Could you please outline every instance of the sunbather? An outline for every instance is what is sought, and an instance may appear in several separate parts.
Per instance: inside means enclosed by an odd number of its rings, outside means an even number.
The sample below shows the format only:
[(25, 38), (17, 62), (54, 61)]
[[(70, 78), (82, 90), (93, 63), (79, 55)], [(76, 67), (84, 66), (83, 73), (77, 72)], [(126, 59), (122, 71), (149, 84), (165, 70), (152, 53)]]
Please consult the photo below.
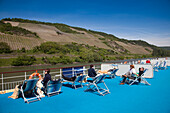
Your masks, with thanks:
[(134, 76), (133, 75), (139, 76), (136, 72), (134, 66), (135, 65), (130, 65), (130, 70), (126, 73), (123, 75), (122, 74), (123, 79), (120, 84), (120, 85), (124, 85), (127, 78), (132, 78), (133, 80)]
[[(70, 77), (68, 77), (62, 74), (62, 78), (69, 81), (74, 81), (76, 78), (76, 76)], [(82, 76), (84, 74), (80, 73), (78, 74), (76, 75), (78, 76)]]
[[(17, 99), (19, 96), (19, 92), (23, 84), (19, 84), (21, 85), (16, 85), (13, 93), (10, 97), (9, 95), (8, 98), (10, 98)], [(43, 90), (42, 92), (41, 89), (43, 86), (41, 82), (43, 80), (41, 79), (37, 82), (36, 87), (37, 85), (37, 92), (40, 96), (41, 97), (45, 97)], [(23, 89), (25, 89), (26, 85), (27, 84), (24, 84)]]
[(111, 74), (109, 73), (113, 71), (118, 68), (114, 68), (112, 69), (102, 71), (100, 70), (99, 69), (98, 73), (103, 74)]

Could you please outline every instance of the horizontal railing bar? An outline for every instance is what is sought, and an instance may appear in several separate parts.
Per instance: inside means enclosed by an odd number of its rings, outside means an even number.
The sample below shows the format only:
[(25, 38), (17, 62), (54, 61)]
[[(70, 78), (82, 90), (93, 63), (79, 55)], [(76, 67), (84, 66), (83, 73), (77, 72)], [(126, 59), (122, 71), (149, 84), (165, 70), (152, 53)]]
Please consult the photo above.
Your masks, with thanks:
[[(3, 77), (3, 79), (16, 78), (26, 77), (24, 76), (26, 75), (19, 75), (21, 76), (17, 76), (7, 77)], [(51, 72), (51, 74), (59, 73), (61, 72)], [(29, 76), (31, 75), (27, 75), (25, 76)], [(1, 77), (0, 79), (2, 79)], [(42, 74), (41, 73), (41, 75), (42, 75)]]
[[(2, 77), (1, 76), (0, 80), (9, 80), (9, 82), (5, 82), (4, 84), (4, 82), (0, 83), (1, 87), (2, 85), (2, 90), (6, 90), (13, 89), (16, 84), (23, 84), (21, 83), (31, 75), (32, 74), (28, 74), (28, 72), (34, 71), (36, 70), (26, 70), (25, 71), (21, 71), (5, 72), (0, 73), (2, 74)], [(62, 72), (69, 72), (71, 73), (65, 75), (72, 75), (73, 73), (75, 74), (79, 74), (79, 72), (74, 68), (79, 67), (84, 67), (82, 68), (86, 70), (82, 70), (84, 74), (85, 73), (88, 71), (87, 66), (88, 66), (90, 65), (85, 65), (83, 66), (77, 66), (63, 67), (55, 68), (51, 68), (51, 70), (53, 70), (50, 74), (56, 74), (54, 75), (55, 76), (52, 75), (53, 78), (57, 77), (55, 75), (58, 74), (60, 74), (61, 77)], [(95, 64), (95, 68), (98, 69), (102, 68), (98, 65), (102, 65), (100, 64)], [(11, 75), (10, 77), (10, 74), (8, 76), (8, 73), (18, 73), (19, 74), (15, 74), (18, 76), (13, 76)], [(23, 78), (23, 80), (18, 80), (20, 81), (14, 81), (14, 77), (15, 79), (16, 80), (18, 78)], [(73, 68), (69, 70), (62, 71), (62, 69), (66, 69), (67, 68)], [(43, 71), (46, 69), (37, 69), (37, 71), (43, 70)], [(5, 74), (7, 74), (7, 77), (4, 77), (3, 74), (7, 73)], [(20, 74), (19, 76), (20, 72), (24, 72), (25, 74), (25, 75), (21, 73), (21, 76)], [(40, 73), (40, 74), (44, 76), (44, 73)], [(4, 85), (4, 89), (3, 87)]]
[[(4, 73), (2, 74), (9, 73), (13, 73), (26, 72), (36, 71), (37, 70), (38, 71), (42, 71), (46, 69), (35, 69), (35, 70), (31, 70), (17, 71), (5, 72), (1, 72), (1, 74)], [(71, 68), (78, 67), (87, 66), (91, 66), (89, 65), (83, 65), (79, 66), (74, 66), (62, 67), (54, 68), (50, 68), (51, 70), (58, 69)], [(96, 65), (102, 65), (100, 64), (93, 64)]]
[(3, 79), (16, 78), (24, 77), (26, 75), (19, 75), (21, 76), (16, 76), (8, 77), (4, 77)]
[[(25, 80), (21, 80), (19, 81), (9, 82), (3, 83), (3, 84), (14, 83), (19, 82), (23, 82)], [(2, 83), (0, 83), (1, 84), (2, 86)]]

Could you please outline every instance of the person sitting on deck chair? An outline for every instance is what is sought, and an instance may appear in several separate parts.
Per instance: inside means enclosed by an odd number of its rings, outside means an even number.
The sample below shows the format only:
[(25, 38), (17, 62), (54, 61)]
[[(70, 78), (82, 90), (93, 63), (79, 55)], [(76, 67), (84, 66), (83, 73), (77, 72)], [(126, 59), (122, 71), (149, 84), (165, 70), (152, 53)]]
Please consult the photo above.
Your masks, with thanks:
[(137, 64), (140, 64), (142, 62), (139, 60), (138, 59)]
[(89, 69), (88, 70), (88, 76), (91, 77), (95, 77), (97, 75), (96, 72), (93, 67), (94, 65), (91, 64)]
[(45, 72), (45, 76), (43, 80), (42, 81), (44, 88), (44, 93), (46, 94), (47, 85), (49, 80), (51, 80), (50, 69), (46, 69)]
[(149, 59), (147, 59), (146, 61), (147, 65), (149, 63), (151, 63)]
[(134, 67), (134, 65), (130, 65), (130, 70), (126, 73), (123, 75), (122, 74), (123, 79), (120, 84), (120, 85), (124, 85), (127, 78), (133, 79), (135, 77), (131, 76), (134, 75), (138, 76), (138, 73), (137, 75)]
[[(10, 97), (9, 95), (8, 98), (10, 98), (17, 99), (19, 96), (19, 91), (21, 88), (22, 84), (18, 85), (16, 85), (13, 93)], [(27, 84), (24, 84), (23, 89), (25, 89), (26, 85)]]
[[(138, 75), (141, 76), (144, 72), (144, 67), (140, 67), (142, 68), (139, 68), (139, 72)], [(141, 80), (139, 77), (138, 79), (139, 83)]]
[[(12, 98), (15, 99), (19, 98), (19, 92), (23, 84), (18, 84), (20, 85), (16, 85), (13, 93), (10, 97), (9, 95), (8, 98)], [(43, 94), (43, 90), (42, 92), (41, 89), (43, 86), (41, 82), (43, 80), (41, 79), (40, 78), (36, 85), (37, 89), (37, 93), (41, 96), (39, 97), (45, 97), (44, 92)], [(26, 85), (27, 84), (24, 84), (23, 89), (25, 89)]]

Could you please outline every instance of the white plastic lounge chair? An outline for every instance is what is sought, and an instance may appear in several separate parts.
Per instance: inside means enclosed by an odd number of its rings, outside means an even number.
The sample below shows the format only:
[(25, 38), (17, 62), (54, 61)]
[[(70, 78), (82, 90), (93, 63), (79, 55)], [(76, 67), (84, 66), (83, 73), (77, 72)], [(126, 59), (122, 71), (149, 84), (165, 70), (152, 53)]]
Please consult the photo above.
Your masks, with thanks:
[[(40, 96), (35, 94), (35, 90), (36, 84), (37, 83), (39, 79), (29, 79), (31, 80), (26, 80), (22, 83), (24, 84), (22, 85), (20, 90), (24, 99), (24, 102), (27, 103), (28, 103), (40, 100)], [(34, 97), (30, 98), (26, 98), (25, 96), (25, 92), (29, 92), (27, 91), (32, 92), (29, 94), (33, 94)], [(24, 85), (26, 85), (24, 89), (23, 90)]]
[(147, 81), (143, 76), (144, 76), (144, 73), (149, 69), (145, 69), (142, 75), (140, 76), (135, 77), (135, 79), (129, 79), (130, 81), (129, 82), (130, 84), (128, 85), (131, 85), (135, 83), (136, 82), (140, 82), (137, 80), (141, 79), (140, 83), (144, 83), (145, 84), (150, 85)]
[(56, 81), (49, 81), (47, 87), (47, 95), (48, 97), (52, 95), (59, 94), (61, 92), (62, 82), (61, 84), (62, 80), (61, 78), (60, 80)]
[[(87, 89), (83, 91), (86, 91), (91, 90), (96, 91), (101, 95), (103, 96), (109, 93), (110, 93), (109, 90), (104, 81), (104, 78), (107, 76), (105, 75), (101, 75), (97, 76), (94, 80), (88, 82), (90, 83), (87, 85)], [(99, 84), (102, 83), (103, 83), (106, 89), (100, 87)]]
[(82, 82), (83, 84), (83, 81), (86, 77), (88, 75), (83, 75), (81, 76), (76, 76), (76, 79), (73, 81), (64, 80), (64, 82), (72, 83), (72, 87), (74, 87), (74, 89), (77, 89), (76, 85), (79, 84), (81, 85), (81, 89), (83, 87)]

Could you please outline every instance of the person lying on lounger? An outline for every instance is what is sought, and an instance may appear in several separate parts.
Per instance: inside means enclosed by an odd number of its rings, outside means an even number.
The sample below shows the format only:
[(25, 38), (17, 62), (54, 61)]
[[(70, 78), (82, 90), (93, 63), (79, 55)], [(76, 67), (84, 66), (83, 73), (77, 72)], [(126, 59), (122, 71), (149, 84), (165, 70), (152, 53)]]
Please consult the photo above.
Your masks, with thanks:
[(102, 71), (100, 70), (96, 73), (105, 74), (111, 74), (109, 73), (113, 71), (118, 68), (115, 68), (111, 69)]
[[(69, 81), (74, 81), (76, 78), (76, 76), (70, 77), (68, 77), (62, 74), (62, 78)], [(80, 73), (78, 74), (76, 75), (78, 76), (82, 76), (84, 74)]]
[(134, 75), (139, 76), (136, 72), (134, 66), (135, 65), (130, 65), (130, 70), (126, 73), (123, 75), (122, 74), (123, 79), (120, 84), (120, 85), (124, 85), (127, 78), (133, 79), (134, 77)]

